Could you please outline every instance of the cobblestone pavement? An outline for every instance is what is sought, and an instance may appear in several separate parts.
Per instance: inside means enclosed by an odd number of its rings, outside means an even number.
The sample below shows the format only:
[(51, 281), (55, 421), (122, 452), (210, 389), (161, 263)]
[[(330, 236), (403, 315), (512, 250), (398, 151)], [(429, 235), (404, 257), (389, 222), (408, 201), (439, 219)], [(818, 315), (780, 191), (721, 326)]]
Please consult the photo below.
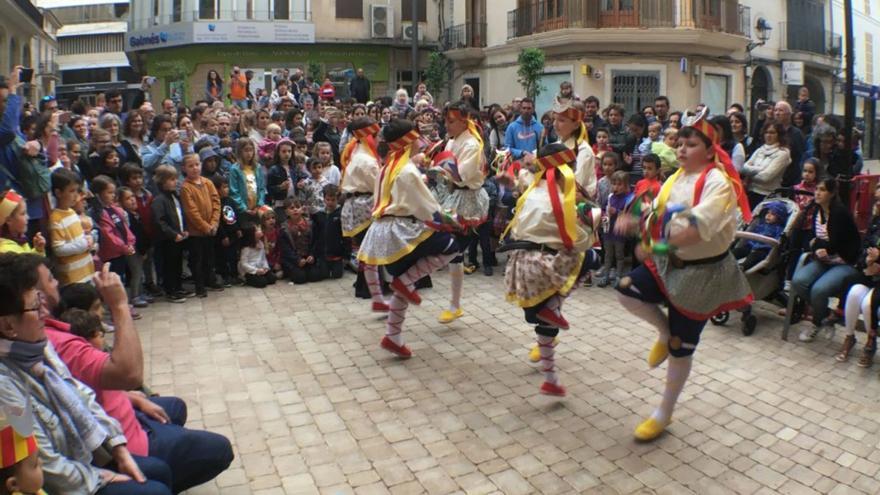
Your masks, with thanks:
[(434, 277), (435, 289), (423, 291), (424, 304), (411, 310), (404, 334), (416, 356), (401, 362), (377, 346), (384, 329), (383, 319), (368, 312), (368, 303), (353, 298), (350, 273), (342, 280), (295, 287), (283, 282), (266, 290), (236, 288), (179, 306), (161, 302), (146, 310), (137, 324), (145, 346), (149, 384), (159, 393), (180, 395), (189, 403), (190, 425), (223, 433), (232, 440), (237, 456), (231, 468), (211, 484), (191, 490), (189, 494), (271, 494), (624, 493), (657, 494), (776, 493), (877, 493), (880, 486), (880, 384), (876, 369), (866, 370), (832, 359), (842, 337), (806, 344), (780, 341), (781, 318), (769, 311), (759, 311), (759, 328), (753, 337), (742, 337), (735, 316), (726, 327), (706, 327), (691, 377), (668, 432), (652, 445), (634, 443), (631, 430), (657, 404), (666, 367), (649, 371), (644, 360), (655, 333), (617, 306), (612, 289), (580, 289), (568, 300), (565, 312), (573, 327), (562, 335), (556, 359), (569, 396), (561, 400), (537, 394), (543, 377), (525, 358), (535, 334), (522, 320), (520, 311), (503, 300), (501, 276), (468, 275), (465, 281), (465, 317), (445, 327), (435, 319), (448, 300), (448, 276), (442, 272)]

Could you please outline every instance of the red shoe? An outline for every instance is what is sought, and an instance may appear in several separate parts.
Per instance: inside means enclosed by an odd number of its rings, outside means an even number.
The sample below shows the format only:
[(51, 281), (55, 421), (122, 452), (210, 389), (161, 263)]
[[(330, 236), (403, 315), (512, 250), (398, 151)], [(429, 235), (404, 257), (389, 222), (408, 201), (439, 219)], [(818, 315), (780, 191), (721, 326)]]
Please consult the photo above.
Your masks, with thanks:
[(555, 327), (565, 330), (569, 329), (569, 324), (563, 316), (545, 307), (540, 310), (536, 315), (537, 318), (543, 322)]
[(405, 283), (404, 283), (398, 278), (394, 278), (390, 284), (390, 286), (396, 293), (415, 305), (421, 305), (421, 298), (415, 290), (411, 290), (407, 288)]
[(380, 345), (383, 349), (387, 350), (392, 353), (403, 359), (408, 359), (412, 356), (412, 352), (405, 344), (400, 346), (399, 346), (386, 336), (381, 341)]
[(566, 396), (566, 390), (563, 386), (549, 382), (545, 381), (540, 388), (540, 393), (546, 395), (562, 397)]
[(372, 312), (386, 313), (390, 311), (390, 308), (388, 304), (379, 302), (373, 302), (372, 305)]

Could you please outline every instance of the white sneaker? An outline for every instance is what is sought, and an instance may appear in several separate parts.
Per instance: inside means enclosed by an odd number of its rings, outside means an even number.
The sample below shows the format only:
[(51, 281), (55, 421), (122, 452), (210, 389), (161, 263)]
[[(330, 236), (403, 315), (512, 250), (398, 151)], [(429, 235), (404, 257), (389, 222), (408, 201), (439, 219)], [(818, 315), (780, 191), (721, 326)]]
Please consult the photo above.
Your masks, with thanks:
[(799, 339), (802, 342), (810, 342), (814, 341), (816, 337), (820, 330), (820, 327), (813, 325), (809, 325), (800, 332)]

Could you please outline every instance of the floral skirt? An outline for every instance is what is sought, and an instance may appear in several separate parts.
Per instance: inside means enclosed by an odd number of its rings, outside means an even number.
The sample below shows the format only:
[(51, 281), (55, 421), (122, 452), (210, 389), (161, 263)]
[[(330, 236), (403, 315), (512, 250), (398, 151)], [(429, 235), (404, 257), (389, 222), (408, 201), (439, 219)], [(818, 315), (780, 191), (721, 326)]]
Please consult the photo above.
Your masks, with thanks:
[(732, 255), (728, 253), (726, 257), (717, 262), (698, 265), (691, 265), (680, 268), (672, 267), (668, 256), (653, 256), (645, 260), (645, 265), (654, 277), (658, 285), (669, 301), (677, 310), (689, 318), (696, 320), (705, 320), (721, 312), (734, 310), (751, 303), (753, 299), (752, 292), (747, 280)]
[(372, 221), (373, 199), (373, 195), (359, 195), (348, 198), (342, 206), (341, 217), (341, 223), (343, 236), (348, 237), (353, 237), (368, 228)]
[(434, 231), (423, 222), (413, 218), (386, 216), (373, 221), (370, 225), (358, 251), (358, 260), (370, 265), (386, 265), (397, 261), (414, 250), (422, 242), (431, 236)]
[(560, 250), (556, 254), (538, 250), (521, 250), (510, 250), (505, 272), (506, 298), (520, 307), (532, 307), (556, 294), (567, 296), (575, 286), (581, 272), (581, 267), (585, 257), (585, 253), (568, 250)]
[(457, 214), (462, 224), (471, 227), (477, 226), (485, 222), (488, 216), (489, 202), (489, 198), (487, 192), (481, 188), (476, 190), (468, 189), (453, 189), (443, 200), (441, 204), (444, 209)]

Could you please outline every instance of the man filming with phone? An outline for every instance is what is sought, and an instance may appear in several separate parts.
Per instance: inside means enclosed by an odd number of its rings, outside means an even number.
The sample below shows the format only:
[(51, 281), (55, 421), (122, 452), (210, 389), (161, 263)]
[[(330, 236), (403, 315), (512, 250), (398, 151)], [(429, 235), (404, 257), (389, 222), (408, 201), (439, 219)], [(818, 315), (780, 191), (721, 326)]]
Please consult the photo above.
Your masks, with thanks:
[(242, 109), (247, 109), (247, 90), (248, 82), (245, 75), (238, 66), (234, 66), (232, 72), (229, 85), (230, 91), (230, 96), (232, 103)]
[[(20, 65), (15, 67), (7, 78), (0, 75), (0, 190), (11, 189), (20, 190), (19, 178), (15, 175), (19, 169), (19, 157), (37, 157), (43, 148), (38, 140), (27, 141), (20, 128), (22, 100), (16, 93), (18, 86), (23, 82), (30, 82), (22, 76), (23, 69)], [(30, 77), (34, 72), (30, 68)], [(29, 75), (25, 70), (25, 76)]]

